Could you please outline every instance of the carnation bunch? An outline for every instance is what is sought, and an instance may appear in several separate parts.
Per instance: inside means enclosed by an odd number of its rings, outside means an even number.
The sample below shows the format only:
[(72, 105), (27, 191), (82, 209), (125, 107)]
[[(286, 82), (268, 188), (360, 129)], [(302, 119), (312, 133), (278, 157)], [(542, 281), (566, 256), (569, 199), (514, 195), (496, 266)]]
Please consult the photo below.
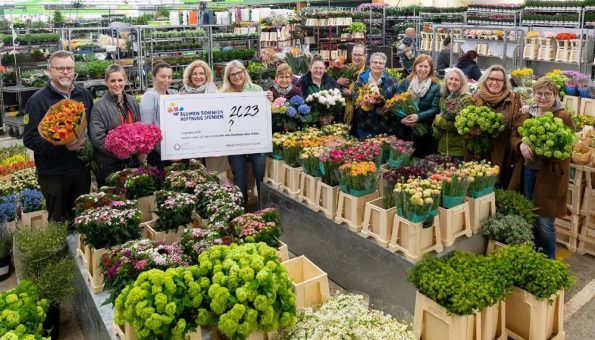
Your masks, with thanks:
[(441, 182), (436, 180), (416, 178), (410, 178), (404, 183), (397, 183), (394, 190), (397, 210), (398, 215), (414, 223), (418, 223), (434, 216), (439, 205), (441, 190)]
[(468, 189), (469, 196), (476, 198), (491, 193), (494, 189), (494, 187), (498, 179), (500, 169), (498, 165), (492, 166), (490, 162), (483, 161), (479, 162), (471, 162), (463, 163), (464, 168), (469, 171), (469, 181), (470, 181)]
[(158, 217), (157, 222), (154, 227), (155, 230), (167, 232), (171, 230), (177, 230), (179, 226), (184, 226), (188, 224), (192, 221), (192, 214), (196, 205), (196, 196), (192, 194), (177, 192), (162, 190), (155, 192), (155, 199), (157, 206), (157, 211), (154, 212)]
[(517, 129), (522, 138), (522, 142), (529, 146), (536, 155), (550, 158), (561, 159), (566, 159), (570, 157), (572, 152), (573, 147), (577, 140), (575, 134), (570, 127), (564, 124), (561, 118), (555, 117), (550, 111), (543, 115), (525, 120), (522, 126)]
[(122, 210), (114, 209), (109, 206), (105, 206), (86, 210), (74, 219), (74, 228), (81, 234), (85, 235), (84, 242), (96, 249), (108, 248), (140, 237), (140, 227), (141, 215), (139, 209), (124, 209)]
[(145, 124), (141, 122), (136, 122), (131, 124), (122, 124), (109, 131), (105, 139), (105, 148), (119, 159), (127, 159), (135, 154), (149, 154), (162, 139), (161, 129), (153, 124)]
[(365, 161), (359, 162), (352, 162), (341, 165), (338, 170), (340, 174), (340, 182), (343, 184), (340, 190), (357, 197), (374, 192), (376, 183), (378, 176), (377, 168), (375, 162)]

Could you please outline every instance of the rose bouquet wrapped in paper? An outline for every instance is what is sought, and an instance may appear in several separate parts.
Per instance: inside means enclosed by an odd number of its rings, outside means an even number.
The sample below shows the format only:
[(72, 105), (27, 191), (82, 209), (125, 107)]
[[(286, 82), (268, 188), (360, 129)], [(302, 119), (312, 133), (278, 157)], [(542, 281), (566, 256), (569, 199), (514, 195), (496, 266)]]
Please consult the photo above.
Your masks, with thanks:
[(389, 167), (394, 168), (398, 168), (408, 164), (411, 160), (414, 150), (412, 141), (395, 140), (390, 143), (390, 152), (388, 162)]
[(342, 185), (341, 190), (353, 196), (360, 197), (366, 195), (375, 191), (378, 174), (375, 162), (365, 161), (359, 162), (352, 162), (341, 165), (338, 170), (340, 174)]
[(476, 198), (489, 194), (493, 191), (499, 175), (499, 165), (492, 166), (490, 162), (483, 161), (479, 162), (471, 162), (463, 163), (463, 168), (467, 169), (469, 173), (469, 186), (467, 191), (469, 196)]
[(475, 155), (480, 156), (488, 152), (492, 139), (498, 136), (500, 132), (504, 130), (505, 126), (504, 119), (502, 113), (497, 113), (484, 106), (478, 106), (470, 105), (461, 111), (455, 118), (455, 126), (459, 134), (465, 136), (465, 146), (469, 152)]
[(409, 178), (406, 183), (397, 183), (394, 190), (397, 210), (398, 215), (414, 223), (422, 222), (434, 216), (434, 212), (437, 211), (440, 199), (441, 186), (441, 182), (436, 180), (415, 178)]
[(358, 95), (355, 100), (355, 106), (359, 108), (364, 111), (371, 111), (383, 105), (385, 100), (383, 92), (376, 83), (368, 83), (359, 88)]
[(452, 208), (461, 204), (464, 202), (464, 197), (470, 184), (470, 172), (468, 168), (451, 166), (451, 167), (440, 169), (429, 178), (442, 182), (441, 199), (441, 206), (447, 209)]
[(152, 124), (148, 125), (141, 122), (136, 122), (131, 124), (122, 124), (115, 128), (109, 131), (105, 139), (105, 148), (119, 159), (127, 159), (136, 154), (149, 154), (162, 139), (161, 131), (156, 125)]
[(523, 125), (519, 127), (518, 131), (522, 138), (523, 143), (527, 144), (536, 155), (549, 158), (562, 159), (566, 159), (571, 156), (573, 147), (577, 140), (575, 133), (571, 128), (564, 124), (561, 118), (555, 117), (550, 111), (541, 116), (528, 119), (524, 121)]
[(85, 134), (85, 130), (87, 126), (86, 115), (86, 109), (83, 103), (68, 99), (64, 99), (51, 106), (38, 125), (38, 131), (41, 136), (53, 145), (65, 145), (73, 143), (81, 136)]

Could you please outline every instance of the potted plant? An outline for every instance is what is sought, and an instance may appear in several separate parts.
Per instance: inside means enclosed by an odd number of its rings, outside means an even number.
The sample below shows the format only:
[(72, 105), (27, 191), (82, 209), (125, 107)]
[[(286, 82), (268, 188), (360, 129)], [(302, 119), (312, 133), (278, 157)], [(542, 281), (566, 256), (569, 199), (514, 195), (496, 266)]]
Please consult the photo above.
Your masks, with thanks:
[(497, 249), (509, 245), (515, 245), (528, 243), (533, 244), (533, 225), (529, 223), (523, 218), (517, 215), (505, 215), (498, 213), (497, 215), (488, 219), (483, 229), (483, 234), (488, 237), (489, 241), (486, 253), (491, 253)]
[(75, 205), (74, 209), (75, 213), (75, 216), (79, 216), (87, 210), (101, 207), (108, 206), (117, 209), (130, 209), (136, 206), (136, 203), (134, 201), (128, 200), (123, 196), (112, 193), (104, 192), (97, 192), (95, 193), (91, 193), (79, 196), (75, 201)]
[(45, 200), (43, 194), (37, 189), (26, 189), (20, 192), (17, 195), (19, 202), (18, 206), (21, 216), (20, 220), (23, 226), (28, 226), (32, 228), (36, 226), (45, 226), (47, 222), (47, 212), (45, 209)]
[(44, 336), (43, 327), (43, 323), (46, 318), (46, 314), (48, 310), (48, 300), (40, 298), (39, 291), (35, 285), (26, 280), (22, 280), (16, 288), (0, 292), (0, 304), (2, 312), (0, 319), (0, 334), (7, 339), (39, 339)]
[(269, 246), (275, 248), (279, 246), (280, 242), (279, 238), (281, 233), (280, 226), (280, 214), (275, 208), (268, 208), (254, 213), (246, 213), (231, 220), (230, 227), (233, 228), (235, 236), (247, 243), (264, 242)]
[(15, 195), (10, 194), (5, 196), (0, 196), (0, 223), (6, 226), (8, 230), (12, 231), (16, 230), (17, 205), (17, 199)]
[(68, 232), (66, 224), (49, 223), (46, 230), (29, 230), (21, 229), (16, 232), (14, 238), (15, 263), (18, 280), (25, 279), (32, 282), (38, 287), (40, 297), (48, 300), (49, 306), (47, 318), (44, 324), (44, 329), (49, 330), (53, 339), (58, 339), (60, 331), (60, 309), (62, 304), (74, 295), (74, 271), (76, 266), (73, 259), (69, 256), (66, 241)]
[(198, 185), (195, 190), (196, 198), (196, 211), (202, 219), (208, 220), (208, 224), (227, 223), (232, 219), (244, 213), (242, 195), (239, 188), (233, 184), (225, 183), (220, 184), (213, 182), (208, 182), (203, 184)]
[(125, 194), (128, 199), (137, 199), (142, 221), (150, 221), (152, 218), (152, 212), (155, 208), (155, 198), (153, 193), (161, 188), (164, 179), (164, 175), (163, 171), (156, 167), (144, 166), (137, 168), (128, 168), (110, 175), (106, 180), (107, 184), (115, 187)]
[(345, 30), (348, 32), (352, 34), (353, 39), (362, 39), (364, 38), (364, 34), (367, 32), (367, 28), (365, 24), (361, 22), (354, 22)]
[(231, 235), (230, 231), (226, 230), (222, 233), (219, 232), (221, 228), (214, 228), (208, 231), (200, 228), (187, 229), (181, 236), (179, 241), (174, 244), (180, 246), (185, 254), (189, 256), (190, 263), (194, 264), (198, 263), (198, 256), (203, 252), (215, 245), (229, 245), (237, 240)]
[(10, 277), (12, 273), (11, 266), (12, 242), (13, 237), (11, 232), (8, 228), (6, 224), (0, 224), (0, 282), (4, 281)]
[(185, 231), (187, 224), (191, 229), (193, 214), (196, 204), (196, 196), (192, 194), (162, 190), (155, 192), (155, 198), (157, 209), (153, 214), (155, 215), (151, 221), (143, 223), (144, 230), (146, 237), (152, 240), (164, 242), (168, 244), (175, 242), (180, 235)]
[(528, 199), (521, 194), (517, 192), (500, 189), (495, 189), (496, 205), (496, 209), (500, 215), (517, 215), (523, 218), (528, 223), (532, 225), (536, 222), (537, 216), (532, 201)]

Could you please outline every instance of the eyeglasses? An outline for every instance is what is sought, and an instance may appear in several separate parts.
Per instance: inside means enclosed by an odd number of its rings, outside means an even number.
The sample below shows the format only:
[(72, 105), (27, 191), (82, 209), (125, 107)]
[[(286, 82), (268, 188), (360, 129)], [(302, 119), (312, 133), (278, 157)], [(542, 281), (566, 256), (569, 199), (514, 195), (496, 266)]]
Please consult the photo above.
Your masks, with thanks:
[(238, 71), (240, 72), (232, 73), (230, 74), (230, 78), (240, 78), (242, 75), (243, 77), (244, 71)]
[(488, 77), (487, 80), (487, 82), (491, 82), (502, 83), (504, 82), (504, 79), (496, 78)]
[(50, 66), (50, 68), (52, 68), (59, 72), (62, 72), (67, 71), (69, 73), (74, 71), (74, 67), (60, 67)]
[(547, 98), (551, 98), (554, 94), (553, 92), (535, 92), (535, 97)]

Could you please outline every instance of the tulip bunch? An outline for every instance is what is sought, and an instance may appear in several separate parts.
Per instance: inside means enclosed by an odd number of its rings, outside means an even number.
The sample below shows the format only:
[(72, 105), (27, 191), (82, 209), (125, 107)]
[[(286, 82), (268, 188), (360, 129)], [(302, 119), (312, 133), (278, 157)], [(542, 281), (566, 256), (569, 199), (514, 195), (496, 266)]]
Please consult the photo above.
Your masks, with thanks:
[(378, 176), (376, 164), (374, 162), (366, 161), (360, 162), (352, 162), (341, 165), (338, 170), (339, 171), (342, 184), (343, 184), (341, 190), (356, 197), (360, 197), (375, 191), (375, 186)]
[(469, 171), (469, 180), (468, 195), (474, 198), (477, 198), (488, 194), (492, 192), (497, 181), (500, 169), (497, 165), (492, 166), (490, 162), (484, 161), (479, 162), (470, 162), (464, 163), (463, 167)]
[(436, 180), (416, 178), (410, 178), (404, 183), (397, 183), (394, 190), (397, 210), (398, 215), (412, 222), (417, 223), (422, 222), (427, 219), (435, 216), (440, 201), (441, 187), (441, 182)]
[(395, 140), (390, 143), (390, 153), (388, 161), (389, 166), (397, 168), (402, 166), (408, 164), (411, 160), (414, 150), (412, 141)]

